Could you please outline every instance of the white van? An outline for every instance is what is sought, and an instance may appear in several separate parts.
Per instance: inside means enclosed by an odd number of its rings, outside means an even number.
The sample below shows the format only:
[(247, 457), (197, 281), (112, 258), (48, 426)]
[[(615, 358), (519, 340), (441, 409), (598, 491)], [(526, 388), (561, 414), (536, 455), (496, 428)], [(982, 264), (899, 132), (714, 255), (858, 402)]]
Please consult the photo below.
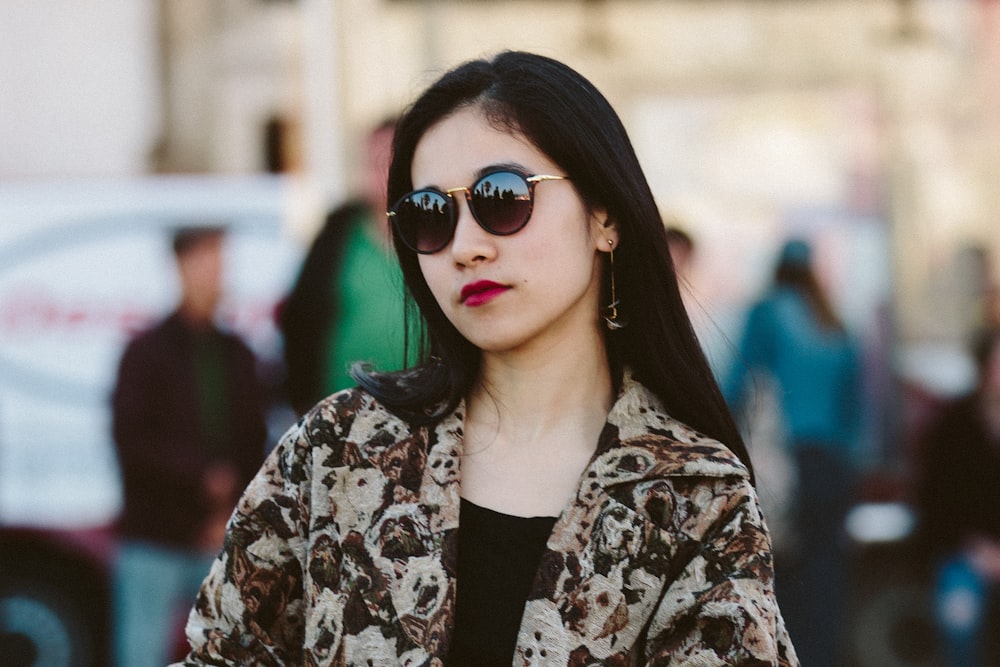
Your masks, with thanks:
[[(121, 485), (110, 430), (109, 401), (120, 355), (130, 335), (165, 315), (176, 304), (178, 289), (170, 246), (170, 229), (182, 224), (211, 222), (227, 225), (226, 296), (220, 317), (249, 343), (264, 366), (274, 368), (280, 358), (280, 341), (274, 322), (275, 308), (294, 280), (302, 250), (288, 234), (288, 219), (294, 208), (292, 185), (280, 177), (182, 177), (170, 176), (119, 181), (15, 182), (0, 184), (0, 655), (16, 664), (108, 665), (109, 602), (106, 579), (115, 546), (113, 526), (121, 507)], [(289, 426), (290, 414), (277, 409), (272, 419), (275, 432)]]

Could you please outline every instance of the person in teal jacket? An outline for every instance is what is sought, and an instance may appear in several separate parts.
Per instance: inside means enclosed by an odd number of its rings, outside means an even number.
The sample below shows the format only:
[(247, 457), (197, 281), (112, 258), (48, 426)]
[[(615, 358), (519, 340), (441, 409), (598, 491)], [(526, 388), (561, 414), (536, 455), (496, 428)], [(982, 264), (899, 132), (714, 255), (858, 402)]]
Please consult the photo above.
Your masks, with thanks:
[(853, 471), (851, 450), (858, 436), (861, 410), (860, 361), (857, 346), (838, 317), (813, 273), (811, 245), (795, 238), (786, 243), (780, 253), (772, 286), (750, 309), (735, 360), (723, 387), (727, 400), (738, 415), (767, 375), (776, 389), (783, 425), (795, 473), (794, 508), (792, 526), (795, 557), (780, 571), (776, 590), (788, 619), (789, 629), (803, 664), (818, 666), (842, 664), (837, 652), (846, 644), (842, 635), (846, 578), (843, 526), (851, 498)]

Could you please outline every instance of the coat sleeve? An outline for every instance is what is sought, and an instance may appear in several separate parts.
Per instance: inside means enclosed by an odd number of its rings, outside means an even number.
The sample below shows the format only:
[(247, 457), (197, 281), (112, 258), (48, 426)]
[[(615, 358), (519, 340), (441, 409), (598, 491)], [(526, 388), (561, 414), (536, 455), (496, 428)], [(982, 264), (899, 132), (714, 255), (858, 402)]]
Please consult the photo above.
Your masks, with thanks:
[(302, 665), (303, 629), (303, 593), (310, 500), (310, 453), (303, 423), (287, 432), (249, 485), (230, 520), (222, 552), (213, 564), (190, 613), (186, 631), (191, 650), (181, 665)]
[[(798, 664), (774, 595), (774, 575), (770, 541), (755, 493), (749, 482), (743, 479), (719, 479), (702, 491), (712, 500), (697, 512), (695, 535), (701, 534), (700, 546), (663, 594), (648, 631), (645, 654), (648, 666), (695, 667), (771, 666), (794, 667)], [(690, 535), (694, 525), (686, 527)]]

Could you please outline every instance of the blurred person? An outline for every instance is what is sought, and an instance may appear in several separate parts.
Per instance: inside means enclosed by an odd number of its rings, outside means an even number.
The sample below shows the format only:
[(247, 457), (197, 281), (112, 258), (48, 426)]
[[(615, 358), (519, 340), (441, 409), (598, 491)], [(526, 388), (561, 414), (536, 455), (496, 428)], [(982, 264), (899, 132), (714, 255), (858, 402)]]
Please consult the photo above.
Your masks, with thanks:
[(287, 396), (294, 410), (300, 415), (325, 396), (355, 384), (350, 375), (350, 366), (359, 360), (383, 371), (399, 370), (405, 365), (405, 332), (403, 284), (398, 264), (392, 254), (385, 189), (395, 120), (387, 120), (375, 127), (366, 138), (360, 197), (348, 201), (331, 211), (310, 247), (295, 283), (280, 311), (279, 322), (283, 336)]
[(803, 664), (812, 667), (843, 664), (846, 576), (844, 522), (852, 496), (853, 479), (852, 452), (860, 425), (861, 404), (859, 355), (856, 346), (839, 319), (812, 269), (812, 247), (801, 239), (785, 242), (778, 259), (771, 288), (749, 311), (735, 360), (724, 385), (725, 395), (738, 414), (744, 414), (757, 389), (766, 379), (775, 392), (793, 468), (793, 503), (790, 530), (796, 549), (794, 559), (783, 563), (779, 558), (778, 597), (788, 620), (789, 631)]
[(993, 282), (989, 285), (985, 299), (985, 309), (987, 314), (986, 321), (989, 326), (1000, 328), (1000, 283)]
[[(917, 495), (921, 536), (934, 558), (936, 572), (935, 591), (935, 613), (948, 666), (974, 667), (999, 664), (1000, 653), (987, 660), (986, 651), (989, 647), (996, 653), (1000, 629), (1000, 611), (996, 607), (1000, 591), (1000, 328), (990, 328), (979, 334), (972, 345), (973, 357), (978, 371), (977, 384), (971, 392), (945, 406), (925, 430), (921, 443), (921, 462)], [(992, 638), (993, 647), (985, 645)]]
[(682, 287), (688, 281), (694, 257), (695, 250), (694, 241), (690, 234), (681, 227), (675, 224), (668, 224), (666, 228), (667, 239), (675, 271), (682, 283)]
[(716, 377), (723, 378), (734, 351), (734, 345), (731, 340), (732, 330), (739, 327), (741, 313), (729, 304), (708, 300), (697, 282), (698, 274), (696, 266), (703, 248), (679, 218), (671, 216), (666, 219), (666, 234), (671, 256), (687, 312), (703, 350)]
[(224, 229), (216, 226), (186, 226), (173, 235), (173, 249), (180, 282), (180, 303), (167, 318), (129, 342), (122, 355), (112, 401), (113, 430), (124, 486), (124, 512), (120, 523), (122, 540), (115, 573), (115, 602), (117, 662), (122, 667), (162, 666), (170, 659), (178, 628), (179, 611), (188, 609), (212, 557), (221, 548), (226, 522), (241, 492), (263, 460), (266, 437), (262, 393), (256, 374), (254, 354), (239, 338), (216, 327), (215, 313), (222, 294)]
[[(692, 280), (700, 246), (676, 217), (667, 222), (666, 233), (671, 255), (687, 311), (706, 357), (716, 377), (725, 378), (735, 351), (732, 336), (739, 336), (742, 314), (740, 309), (729, 303), (717, 302), (706, 305), (699, 296), (699, 286)], [(757, 392), (755, 404), (757, 408), (743, 427), (757, 436), (754, 448), (755, 472), (762, 491), (760, 496), (776, 552), (784, 549), (787, 543), (791, 466), (783, 446), (779, 426), (771, 416), (769, 401), (773, 401), (773, 396)]]
[(676, 217), (668, 217), (665, 224), (667, 242), (676, 276), (687, 313), (704, 352), (716, 376), (718, 377), (716, 360), (719, 356), (719, 342), (725, 342), (721, 331), (715, 320), (715, 312), (710, 314), (701, 300), (699, 290), (692, 280), (697, 249), (694, 239)]
[(703, 300), (697, 285), (692, 281), (698, 249), (694, 237), (674, 218), (669, 218), (666, 224), (666, 236), (671, 257), (685, 307), (706, 356), (714, 372), (718, 378), (719, 359), (726, 359), (727, 348), (731, 346), (718, 322), (720, 314), (717, 304), (712, 304), (710, 313)]
[(443, 75), (411, 106), (398, 125), (388, 180), (395, 247), (406, 283), (426, 323), (428, 344), (417, 366), (395, 373), (358, 372), (359, 386), (324, 399), (287, 433), (244, 495), (187, 625), (192, 649), (184, 664), (477, 665), (798, 665), (773, 594), (769, 537), (756, 499), (749, 456), (687, 320), (656, 205), (621, 121), (600, 92), (570, 67), (541, 55), (505, 51), (491, 60), (470, 61)]

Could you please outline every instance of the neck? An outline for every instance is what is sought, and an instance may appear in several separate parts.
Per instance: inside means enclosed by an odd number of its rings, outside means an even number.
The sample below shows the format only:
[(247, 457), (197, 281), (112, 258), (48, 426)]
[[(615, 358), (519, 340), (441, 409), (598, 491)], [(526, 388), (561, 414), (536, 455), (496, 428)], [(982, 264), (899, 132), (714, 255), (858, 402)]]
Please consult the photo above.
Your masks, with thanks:
[[(575, 355), (543, 354), (526, 358), (520, 355), (485, 355), (479, 382), (467, 399), (467, 419), (476, 434), (487, 437), (492, 443), (501, 443), (512, 449), (537, 447), (542, 442), (565, 442), (592, 448), (614, 400), (612, 379), (603, 345), (600, 341), (592, 354)], [(551, 437), (566, 432), (588, 433), (595, 437), (578, 440)]]
[(463, 447), (461, 491), (463, 497), (482, 506), (518, 516), (557, 516), (567, 505), (580, 483), (580, 477), (593, 455), (613, 401), (613, 386), (603, 346), (599, 344), (585, 354), (560, 353), (558, 347), (548, 355), (513, 354), (484, 356), (481, 380), (467, 398)]
[(214, 323), (214, 312), (208, 311), (204, 308), (200, 308), (189, 302), (185, 301), (181, 303), (177, 312), (187, 325), (195, 329), (209, 329)]

